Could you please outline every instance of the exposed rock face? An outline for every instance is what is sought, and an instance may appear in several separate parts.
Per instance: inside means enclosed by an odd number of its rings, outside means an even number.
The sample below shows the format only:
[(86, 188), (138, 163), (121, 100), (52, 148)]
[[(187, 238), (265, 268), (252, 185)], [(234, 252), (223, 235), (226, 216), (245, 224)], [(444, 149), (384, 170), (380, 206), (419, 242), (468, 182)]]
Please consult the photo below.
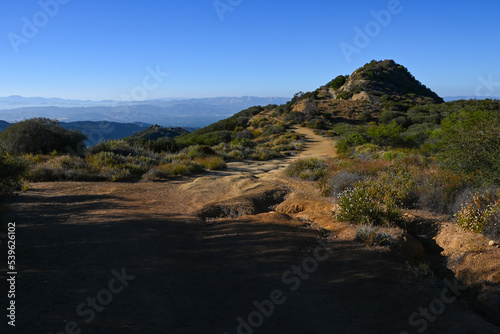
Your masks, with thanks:
[(364, 91), (358, 94), (355, 94), (352, 98), (353, 101), (365, 101), (372, 102), (373, 100), (367, 92)]

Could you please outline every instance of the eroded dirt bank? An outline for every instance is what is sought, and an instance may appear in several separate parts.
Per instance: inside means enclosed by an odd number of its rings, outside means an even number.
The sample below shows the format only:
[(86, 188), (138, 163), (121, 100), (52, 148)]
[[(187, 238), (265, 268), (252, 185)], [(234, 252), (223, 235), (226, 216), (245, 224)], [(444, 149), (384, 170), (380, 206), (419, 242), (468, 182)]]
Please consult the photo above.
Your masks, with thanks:
[[(270, 199), (277, 205), (285, 199), (309, 197), (309, 186), (281, 178), (281, 171), (289, 161), (278, 160), (264, 163), (232, 162), (228, 171), (162, 183), (38, 183), (18, 198), (12, 209), (16, 212), (18, 258), (17, 333), (59, 333), (70, 327), (76, 333), (143, 333), (414, 333), (424, 329), (429, 333), (500, 333), (499, 329), (471, 311), (463, 300), (453, 298), (453, 289), (460, 294), (460, 286), (438, 280), (415, 281), (409, 278), (404, 266), (382, 252), (374, 252), (349, 238), (344, 226), (332, 224), (327, 232), (304, 219), (293, 219), (264, 203)], [(308, 133), (309, 143), (302, 155), (309, 154), (324, 142)], [(203, 214), (222, 206), (223, 219)], [(322, 211), (312, 208), (309, 214)], [(0, 276), (7, 271), (2, 267)]]

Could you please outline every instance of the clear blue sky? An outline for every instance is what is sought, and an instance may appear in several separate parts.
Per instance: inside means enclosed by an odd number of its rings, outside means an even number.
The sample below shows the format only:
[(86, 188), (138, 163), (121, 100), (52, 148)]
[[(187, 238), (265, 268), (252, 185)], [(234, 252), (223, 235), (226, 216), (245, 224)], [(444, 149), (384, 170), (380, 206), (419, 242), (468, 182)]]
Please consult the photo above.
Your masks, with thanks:
[[(214, 0), (189, 0), (179, 1), (157, 0), (41, 0), (42, 3), (63, 2), (53, 17), (43, 13), (37, 0), (3, 0), (0, 4), (0, 96), (18, 95), (83, 99), (121, 99), (122, 95), (140, 91), (148, 67), (170, 73), (156, 88), (152, 79), (148, 81), (147, 98), (173, 97), (258, 96), (292, 96), (295, 92), (313, 90), (340, 74), (348, 74), (370, 60), (392, 59), (405, 66), (422, 82), (442, 96), (453, 95), (473, 95), (481, 84), (480, 77), (498, 84), (479, 90), (481, 94), (500, 95), (500, 4), (499, 0), (471, 1), (401, 0), (398, 7), (395, 0), (366, 0), (350, 1), (316, 0), (307, 1), (219, 0), (233, 10), (222, 13), (223, 21), (214, 6)], [(357, 53), (351, 54), (349, 63), (340, 46), (342, 42), (355, 47), (356, 26), (364, 31), (367, 24), (375, 20), (370, 12), (386, 10), (390, 4), (394, 5), (390, 20), (384, 19), (383, 25), (371, 25), (370, 42), (358, 40)], [(23, 35), (24, 17), (40, 26), (36, 33), (26, 28)]]

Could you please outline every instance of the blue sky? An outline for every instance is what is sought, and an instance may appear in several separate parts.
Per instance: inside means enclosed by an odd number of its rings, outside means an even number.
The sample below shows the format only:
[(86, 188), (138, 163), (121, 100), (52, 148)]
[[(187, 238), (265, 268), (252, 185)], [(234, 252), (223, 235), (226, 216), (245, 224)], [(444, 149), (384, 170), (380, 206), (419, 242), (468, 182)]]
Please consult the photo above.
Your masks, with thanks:
[[(500, 1), (490, 0), (473, 3), (469, 1), (381, 0), (336, 1), (328, 0), (295, 1), (243, 0), (186, 0), (182, 1), (148, 0), (139, 1), (123, 0), (5, 0), (0, 3), (0, 96), (17, 95), (99, 100), (104, 99), (122, 100), (127, 96), (151, 98), (172, 97), (259, 96), (292, 96), (295, 92), (313, 90), (340, 74), (347, 74), (373, 59), (392, 59), (405, 66), (422, 82), (442, 96), (482, 94), (500, 96), (500, 19)], [(356, 48), (355, 52), (346, 57), (340, 45)], [(148, 72), (158, 70), (164, 74), (156, 81)], [(371, 12), (391, 14), (382, 16), (379, 24)], [(369, 38), (358, 37), (356, 45), (356, 27)], [(38, 30), (30, 30), (26, 22)], [(213, 4), (219, 4), (219, 13)], [(40, 3), (47, 8), (44, 13)]]

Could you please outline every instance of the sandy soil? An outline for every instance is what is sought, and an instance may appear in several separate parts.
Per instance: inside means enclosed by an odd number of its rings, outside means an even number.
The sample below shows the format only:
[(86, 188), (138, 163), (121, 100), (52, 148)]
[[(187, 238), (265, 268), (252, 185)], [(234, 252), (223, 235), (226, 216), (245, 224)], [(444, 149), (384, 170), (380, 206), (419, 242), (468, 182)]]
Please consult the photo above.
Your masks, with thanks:
[[(261, 206), (253, 215), (219, 219), (203, 220), (200, 214), (207, 206), (235, 201), (242, 206), (254, 202), (264, 194), (285, 190), (290, 198), (310, 194), (308, 183), (292, 182), (280, 174), (290, 159), (267, 162), (231, 162), (229, 170), (166, 182), (150, 183), (37, 183), (18, 197), (13, 206), (17, 225), (17, 328), (13, 333), (240, 333), (417, 333), (425, 328), (425, 333), (500, 333), (500, 328), (492, 325), (470, 310), (463, 299), (453, 300), (445, 282), (437, 279), (418, 281), (411, 280), (403, 265), (382, 252), (373, 252), (357, 242), (326, 233), (303, 221)], [(299, 129), (308, 139), (308, 147), (299, 155), (333, 154), (331, 141)], [(6, 268), (1, 267), (0, 280), (5, 283)], [(444, 296), (452, 302), (441, 302)]]

